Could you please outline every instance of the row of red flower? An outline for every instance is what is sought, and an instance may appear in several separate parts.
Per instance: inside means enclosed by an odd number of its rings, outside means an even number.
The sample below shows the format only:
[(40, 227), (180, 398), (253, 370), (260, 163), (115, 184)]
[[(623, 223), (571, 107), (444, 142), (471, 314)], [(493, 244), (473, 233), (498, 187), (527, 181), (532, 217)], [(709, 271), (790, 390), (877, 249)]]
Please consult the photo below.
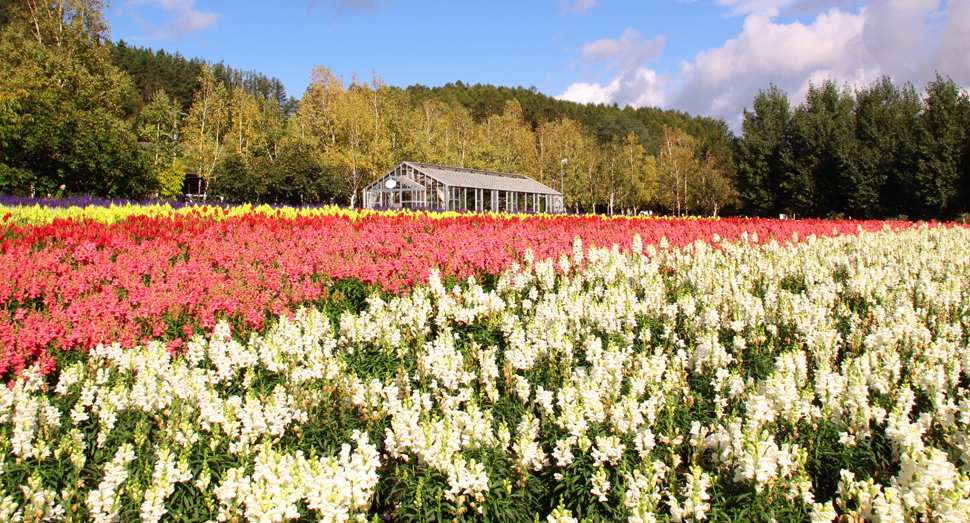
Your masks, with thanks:
[(654, 244), (665, 238), (672, 247), (719, 237), (732, 242), (746, 233), (764, 240), (786, 241), (796, 233), (801, 237), (851, 233), (884, 228), (883, 222), (784, 221), (735, 219), (709, 220), (641, 219), (586, 217), (523, 217), (468, 215), (443, 217), (421, 214), (283, 217), (254, 213), (233, 217), (173, 213), (164, 217), (133, 216), (111, 225), (87, 220), (60, 220), (44, 226), (1, 225), (0, 266), (0, 375), (11, 376), (27, 365), (38, 364), (49, 373), (55, 366), (53, 350), (85, 350), (100, 343), (119, 342), (127, 347), (150, 338), (170, 339), (175, 345), (198, 329), (208, 333), (219, 319), (227, 318), (246, 329), (260, 330), (267, 318), (326, 300), (332, 281), (351, 278), (397, 293), (426, 280), (432, 267), (462, 279), (471, 275), (500, 272), (531, 250), (538, 261), (570, 253), (575, 237), (581, 237), (585, 247), (618, 245), (628, 249), (637, 233), (645, 244)]

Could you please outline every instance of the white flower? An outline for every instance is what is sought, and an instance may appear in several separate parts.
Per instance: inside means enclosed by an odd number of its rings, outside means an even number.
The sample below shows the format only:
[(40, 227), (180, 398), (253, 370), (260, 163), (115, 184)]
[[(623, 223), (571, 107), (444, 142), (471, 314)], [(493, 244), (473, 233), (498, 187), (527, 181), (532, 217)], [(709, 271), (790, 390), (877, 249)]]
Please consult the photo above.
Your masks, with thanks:
[(608, 479), (605, 468), (599, 467), (590, 479), (592, 486), (590, 491), (592, 495), (597, 496), (599, 502), (607, 502), (608, 500), (607, 494), (608, 494), (611, 487), (611, 483)]

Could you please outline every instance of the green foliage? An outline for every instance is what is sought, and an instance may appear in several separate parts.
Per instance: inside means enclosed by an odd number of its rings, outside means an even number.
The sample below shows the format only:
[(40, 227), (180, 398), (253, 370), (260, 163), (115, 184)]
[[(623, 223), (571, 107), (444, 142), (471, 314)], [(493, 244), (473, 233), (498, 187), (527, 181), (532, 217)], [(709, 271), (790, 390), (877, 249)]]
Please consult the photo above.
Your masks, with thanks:
[(20, 168), (10, 167), (5, 164), (0, 163), (0, 194), (19, 195), (25, 196), (30, 195), (34, 192), (35, 178), (34, 173), (28, 170)]
[(897, 88), (887, 76), (854, 92), (829, 80), (820, 87), (811, 86), (802, 105), (792, 110), (784, 93), (774, 86), (755, 97), (753, 112), (744, 111), (743, 136), (737, 141), (738, 189), (746, 213), (768, 217), (781, 213), (801, 216), (822, 217), (840, 215), (856, 218), (883, 218), (904, 215), (927, 219), (952, 219), (969, 208), (970, 183), (967, 136), (970, 132), (970, 97), (951, 80), (939, 77), (929, 84), (922, 100), (910, 84)]
[(278, 78), (270, 78), (259, 72), (238, 70), (226, 65), (222, 61), (211, 64), (211, 69), (216, 80), (225, 86), (228, 92), (238, 88), (248, 94), (256, 96), (265, 100), (273, 100), (284, 113), (289, 116), (295, 109), (297, 101), (291, 97), (287, 98), (286, 88)]
[(317, 159), (312, 149), (303, 144), (293, 143), (281, 147), (275, 160), (267, 156), (256, 156), (248, 159), (240, 153), (231, 153), (222, 157), (209, 186), (209, 192), (214, 196), (224, 197), (226, 201), (236, 203), (270, 203), (295, 205), (329, 203), (343, 200), (340, 182), (332, 177), (325, 166)]
[(234, 153), (223, 158), (217, 168), (217, 174), (209, 181), (208, 192), (214, 196), (224, 197), (227, 201), (235, 203), (249, 202), (253, 203), (258, 202), (260, 196), (265, 192), (265, 185), (253, 171), (242, 156)]
[(613, 140), (622, 140), (631, 132), (636, 135), (648, 154), (656, 156), (660, 150), (664, 126), (678, 128), (697, 138), (703, 145), (702, 154), (712, 150), (722, 154), (729, 154), (734, 137), (724, 120), (697, 116), (693, 117), (681, 111), (646, 107), (638, 108), (599, 104), (584, 104), (558, 99), (539, 93), (535, 87), (527, 88), (521, 87), (513, 88), (476, 84), (472, 86), (459, 81), (440, 87), (429, 88), (419, 84), (410, 86), (405, 90), (414, 105), (418, 106), (427, 100), (435, 99), (447, 105), (458, 104), (468, 109), (474, 120), (480, 121), (492, 115), (502, 114), (507, 102), (515, 99), (520, 104), (524, 121), (535, 131), (544, 121), (568, 119), (579, 122), (590, 135), (594, 136), (599, 144), (606, 144)]
[(745, 109), (742, 127), (743, 139), (738, 141), (736, 157), (738, 164), (737, 189), (747, 212), (762, 216), (777, 214), (785, 205), (780, 201), (787, 196), (787, 192), (780, 189), (780, 176), (790, 155), (785, 138), (792, 116), (791, 107), (786, 92), (773, 85), (766, 91), (760, 91), (754, 100), (752, 112)]
[(5, 184), (19, 194), (29, 194), (28, 182), (40, 194), (54, 194), (62, 184), (68, 194), (88, 194), (105, 197), (142, 197), (154, 191), (155, 186), (144, 153), (136, 144), (136, 137), (124, 120), (122, 107), (130, 92), (130, 84), (125, 76), (109, 63), (106, 49), (100, 42), (105, 30), (99, 13), (71, 14), (62, 26), (32, 26), (22, 19), (13, 19), (0, 36), (0, 92), (4, 93), (0, 107), (0, 164), (6, 165)]
[(970, 134), (970, 101), (966, 92), (961, 89), (949, 78), (945, 80), (938, 75), (936, 80), (928, 85), (924, 108), (916, 128), (915, 160), (917, 166), (914, 183), (915, 208), (920, 216), (939, 219), (951, 218), (970, 209), (970, 202), (960, 197), (962, 188), (967, 182), (968, 171), (960, 168), (966, 166), (966, 156), (970, 155), (970, 144), (967, 139)]
[(164, 199), (173, 198), (181, 193), (185, 178), (185, 173), (180, 164), (176, 163), (161, 164), (156, 176), (159, 189), (159, 197)]
[(850, 173), (850, 182), (856, 189), (848, 196), (847, 209), (853, 216), (876, 217), (894, 216), (910, 213), (913, 207), (910, 195), (913, 182), (912, 148), (916, 121), (922, 108), (922, 101), (910, 84), (900, 88), (894, 85), (887, 76), (856, 92), (856, 134), (858, 149), (856, 160)]
[(130, 113), (139, 114), (143, 107), (153, 100), (157, 91), (167, 92), (181, 112), (187, 112), (191, 104), (194, 94), (199, 88), (197, 79), (200, 74), (202, 61), (196, 58), (189, 60), (177, 53), (169, 54), (162, 50), (155, 52), (149, 48), (138, 48), (130, 46), (123, 39), (109, 47), (111, 62), (131, 78), (134, 89), (134, 98), (130, 103)]
[[(114, 65), (129, 75), (133, 82), (137, 99), (131, 102), (131, 113), (136, 115), (153, 100), (156, 92), (163, 90), (169, 94), (182, 113), (188, 111), (200, 86), (198, 80), (205, 62), (202, 58), (187, 59), (177, 52), (172, 55), (163, 50), (131, 46), (122, 39), (110, 46), (111, 60)], [(285, 88), (278, 78), (270, 78), (258, 72), (237, 70), (221, 62), (210, 64), (215, 79), (229, 91), (239, 87), (245, 92), (269, 100), (274, 100), (287, 116), (294, 110), (296, 102), (292, 97), (287, 97)]]
[(852, 94), (847, 85), (840, 90), (832, 80), (826, 80), (820, 88), (810, 84), (805, 102), (794, 113), (791, 123), (790, 140), (792, 155), (787, 171), (788, 195), (785, 207), (789, 213), (804, 216), (825, 216), (831, 212), (845, 209), (846, 179), (844, 175), (855, 156), (854, 124), (852, 116), (854, 101)]

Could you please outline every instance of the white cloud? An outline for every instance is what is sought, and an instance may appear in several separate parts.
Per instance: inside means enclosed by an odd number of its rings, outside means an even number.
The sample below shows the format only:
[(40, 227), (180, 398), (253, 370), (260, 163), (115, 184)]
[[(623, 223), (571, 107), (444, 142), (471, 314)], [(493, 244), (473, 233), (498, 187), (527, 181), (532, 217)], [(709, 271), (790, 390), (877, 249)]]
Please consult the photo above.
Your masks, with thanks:
[(195, 0), (130, 0), (125, 6), (138, 5), (154, 5), (171, 14), (170, 18), (161, 25), (141, 19), (135, 14), (131, 15), (144, 26), (148, 34), (147, 38), (157, 38), (180, 37), (203, 30), (217, 27), (219, 15), (206, 10), (195, 9)]
[(720, 47), (699, 52), (693, 63), (683, 63), (678, 79), (682, 88), (667, 93), (665, 104), (697, 114), (703, 114), (724, 118), (733, 126), (737, 126), (743, 106), (750, 104), (758, 90), (766, 88), (772, 83), (791, 92), (807, 84), (807, 79), (824, 80), (821, 74), (830, 75), (835, 79), (847, 80), (846, 75), (854, 72), (855, 68), (843, 66), (856, 61), (860, 57), (854, 57), (865, 22), (864, 10), (858, 14), (844, 13), (836, 8), (819, 15), (811, 25), (796, 22), (789, 24), (776, 24), (772, 20), (778, 13), (773, 9), (749, 15), (745, 20), (741, 34)]
[(716, 0), (717, 4), (732, 8), (729, 13), (733, 15), (749, 14), (772, 9), (785, 10), (801, 13), (818, 13), (836, 7), (844, 10), (862, 2), (858, 0)]
[(580, 47), (580, 51), (585, 60), (595, 63), (610, 63), (623, 73), (637, 68), (660, 57), (665, 44), (665, 36), (661, 34), (652, 40), (646, 41), (642, 40), (639, 32), (631, 28), (626, 28), (619, 39), (606, 39), (598, 40)]
[[(682, 62), (679, 74), (672, 78), (655, 74), (631, 49), (637, 46), (623, 46), (624, 39), (594, 42), (582, 48), (583, 60), (593, 65), (606, 61), (618, 65), (628, 56), (627, 68), (617, 67), (609, 81), (596, 83), (589, 80), (572, 85), (560, 97), (566, 99), (585, 97), (587, 101), (667, 107), (725, 119), (735, 130), (740, 127), (742, 109), (750, 105), (757, 92), (773, 84), (787, 91), (793, 104), (801, 104), (810, 81), (816, 85), (828, 79), (860, 87), (888, 74), (898, 86), (911, 81), (919, 92), (939, 72), (965, 87), (970, 86), (970, 2), (963, 0), (873, 0), (853, 10), (843, 9), (847, 5), (856, 5), (850, 0), (717, 0), (734, 12), (748, 11), (740, 34), (720, 46), (701, 51), (690, 61)], [(822, 6), (828, 10), (811, 14), (805, 22), (779, 23), (780, 9), (794, 10)], [(631, 35), (629, 42), (640, 41)]]
[(581, 82), (570, 85), (564, 93), (555, 98), (573, 101), (580, 103), (607, 104), (617, 103), (623, 106), (629, 105), (637, 107), (648, 106), (660, 106), (664, 100), (668, 78), (658, 75), (654, 71), (644, 68), (640, 68), (618, 77), (605, 86), (598, 83), (587, 83)]
[(611, 84), (604, 88), (598, 83), (589, 84), (584, 82), (579, 82), (571, 84), (564, 93), (555, 98), (572, 101), (583, 104), (611, 104), (613, 95), (617, 92), (615, 84), (620, 80), (616, 79)]
[(644, 40), (639, 32), (631, 28), (627, 28), (618, 39), (602, 39), (581, 46), (579, 50), (585, 63), (601, 66), (603, 70), (613, 72), (616, 76), (605, 86), (599, 83), (578, 82), (572, 85), (559, 98), (585, 103), (618, 103), (624, 105), (653, 105), (661, 103), (668, 79), (643, 66), (661, 56), (666, 40), (664, 35), (657, 35), (653, 40)]
[(717, 3), (731, 8), (730, 14), (746, 14), (768, 10), (776, 10), (787, 7), (792, 4), (794, 0), (717, 0)]
[(559, 4), (563, 13), (570, 14), (578, 14), (584, 12), (596, 4), (596, 0), (576, 0), (572, 2), (564, 0), (560, 0)]

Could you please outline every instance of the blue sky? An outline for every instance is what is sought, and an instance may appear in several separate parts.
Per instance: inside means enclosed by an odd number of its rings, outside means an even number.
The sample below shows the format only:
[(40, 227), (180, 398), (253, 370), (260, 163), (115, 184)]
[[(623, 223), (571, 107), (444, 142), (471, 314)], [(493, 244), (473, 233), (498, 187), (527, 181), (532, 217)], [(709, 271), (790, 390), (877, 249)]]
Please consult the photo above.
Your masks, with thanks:
[(867, 84), (886, 74), (898, 83), (912, 82), (920, 92), (938, 71), (970, 88), (970, 0), (564, 0), (560, 1), (284, 0), (277, 2), (210, 0), (115, 0), (109, 13), (113, 39), (216, 62), (282, 79), (290, 95), (300, 97), (308, 85), (313, 67), (322, 64), (348, 81), (355, 72), (366, 82), (376, 73), (390, 86), (421, 84), (431, 87), (457, 81), (515, 87), (535, 87), (545, 94), (575, 101), (669, 108), (725, 119), (737, 131), (743, 107), (749, 107), (758, 90), (774, 84), (788, 91), (792, 102), (800, 103), (810, 82), (818, 83), (829, 78), (852, 85)]

